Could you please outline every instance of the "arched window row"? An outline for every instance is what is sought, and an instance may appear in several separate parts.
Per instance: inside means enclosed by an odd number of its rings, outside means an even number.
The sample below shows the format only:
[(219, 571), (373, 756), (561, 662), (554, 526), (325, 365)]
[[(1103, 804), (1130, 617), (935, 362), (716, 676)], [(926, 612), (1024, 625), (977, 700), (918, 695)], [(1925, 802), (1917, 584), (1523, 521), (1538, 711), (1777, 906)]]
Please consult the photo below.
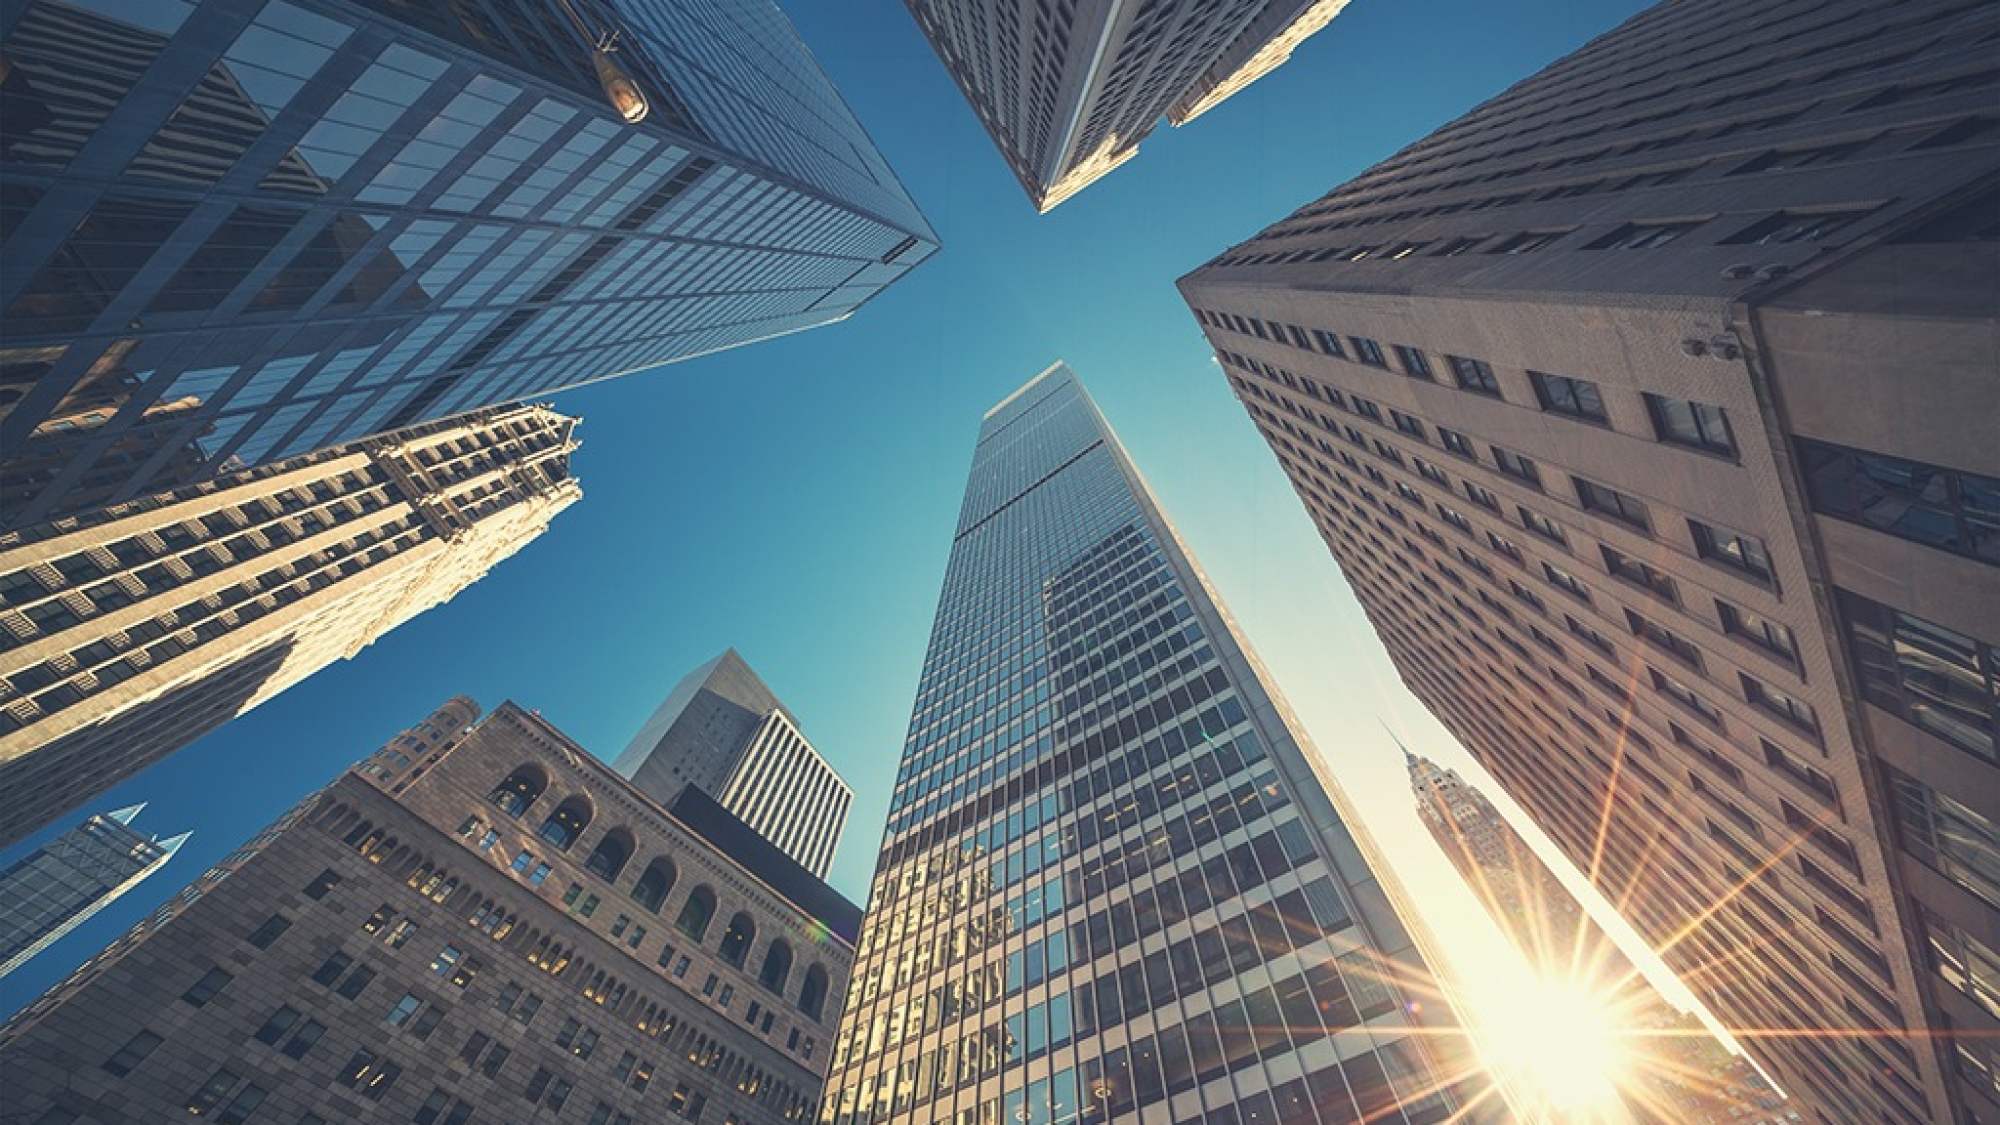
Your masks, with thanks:
[(530, 950), (526, 958), (530, 964), (553, 976), (561, 976), (571, 965), (574, 951), (544, 936)]
[(467, 916), (467, 923), (495, 941), (504, 941), (518, 923), (518, 918), (492, 899), (482, 899)]
[(406, 885), (436, 903), (444, 903), (457, 891), (459, 884), (457, 878), (448, 874), (444, 869), (426, 860), (417, 863), (406, 880)]

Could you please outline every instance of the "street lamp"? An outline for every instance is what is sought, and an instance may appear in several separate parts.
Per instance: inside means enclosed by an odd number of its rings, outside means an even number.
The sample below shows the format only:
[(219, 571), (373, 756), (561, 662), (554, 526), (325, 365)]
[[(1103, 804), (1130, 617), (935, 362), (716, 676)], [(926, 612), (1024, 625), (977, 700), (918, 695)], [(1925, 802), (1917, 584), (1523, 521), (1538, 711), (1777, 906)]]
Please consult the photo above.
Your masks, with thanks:
[(593, 45), (593, 66), (608, 101), (628, 124), (636, 124), (646, 117), (650, 108), (648, 100), (636, 82), (612, 57), (621, 31), (614, 29), (594, 33), (567, 0), (557, 1), (585, 39)]

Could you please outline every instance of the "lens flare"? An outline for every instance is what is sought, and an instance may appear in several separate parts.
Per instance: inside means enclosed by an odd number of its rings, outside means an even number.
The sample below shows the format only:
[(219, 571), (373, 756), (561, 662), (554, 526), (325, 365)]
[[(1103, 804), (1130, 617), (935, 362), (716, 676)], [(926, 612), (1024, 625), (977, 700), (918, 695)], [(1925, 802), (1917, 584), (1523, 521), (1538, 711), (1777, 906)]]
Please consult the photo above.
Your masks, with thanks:
[(1630, 1069), (1625, 1033), (1612, 1007), (1587, 987), (1568, 982), (1524, 982), (1488, 1011), (1497, 1013), (1486, 1022), (1483, 1047), (1505, 1084), (1536, 1111), (1557, 1114), (1560, 1121), (1616, 1120), (1622, 1101), (1619, 1091)]

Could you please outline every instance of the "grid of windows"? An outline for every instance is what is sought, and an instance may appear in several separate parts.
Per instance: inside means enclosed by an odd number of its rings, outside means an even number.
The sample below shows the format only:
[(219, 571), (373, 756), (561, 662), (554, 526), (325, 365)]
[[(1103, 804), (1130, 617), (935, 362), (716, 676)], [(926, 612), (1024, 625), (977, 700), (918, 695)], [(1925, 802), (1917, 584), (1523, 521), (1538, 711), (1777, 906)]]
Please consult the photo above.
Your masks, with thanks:
[[(1432, 1064), (1400, 1027), (1394, 988), (1384, 984), (1347, 888), (1297, 813), (1294, 784), (1249, 714), (1248, 685), (1227, 669), (1204, 592), (1187, 584), (1121, 451), (1068, 371), (1056, 367), (997, 408), (983, 426), (894, 796), (856, 988), (834, 1049), (826, 1112), (840, 1125), (894, 1113), (955, 1122), (1058, 1120), (1084, 1091), (1097, 1091), (1115, 1113), (1155, 1104), (1222, 1074), (1270, 1065), (1341, 1029), (1366, 1024), (1383, 1047), (1279, 1085), (1281, 1103), (1301, 1107), (1284, 1120), (1353, 1119), (1359, 1096), (1386, 1120), (1434, 1121), (1449, 1116), (1448, 1099), (1404, 1085)], [(922, 1088), (902, 1080), (910, 1057), (934, 1079)], [(1032, 1082), (1018, 1064), (1048, 1056), (1054, 1061)], [(1294, 968), (1271, 979), (1256, 970), (1282, 956)], [(1158, 934), (1157, 953), (1134, 958), (1139, 942)], [(1218, 999), (1230, 979), (1245, 982), (1239, 998)], [(997, 1097), (974, 1087), (1001, 1074)]]

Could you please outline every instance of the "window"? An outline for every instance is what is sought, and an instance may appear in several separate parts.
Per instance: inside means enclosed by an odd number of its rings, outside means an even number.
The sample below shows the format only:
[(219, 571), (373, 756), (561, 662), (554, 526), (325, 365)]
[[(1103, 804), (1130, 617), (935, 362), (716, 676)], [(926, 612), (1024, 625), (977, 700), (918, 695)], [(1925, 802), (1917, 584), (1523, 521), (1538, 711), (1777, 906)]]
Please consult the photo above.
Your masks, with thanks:
[(260, 949), (267, 949), (292, 925), (291, 921), (279, 914), (273, 914), (262, 923), (248, 936), (247, 941), (253, 946)]
[(702, 941), (716, 908), (716, 899), (712, 889), (704, 885), (695, 888), (684, 905), (675, 924), (682, 932), (695, 941)]
[(1480, 506), (1499, 513), (1501, 506), (1498, 497), (1490, 491), (1467, 480), (1462, 482), (1463, 489), (1469, 500)]
[(1814, 511), (1898, 537), (1993, 564), (2000, 564), (2000, 479), (1880, 454), (1800, 439), (1796, 441)]
[(1542, 565), (1546, 577), (1551, 584), (1580, 599), (1587, 603), (1591, 600), (1587, 586), (1576, 576), (1544, 561)]
[(385, 1022), (399, 1027), (410, 1021), (422, 1004), (422, 1000), (413, 993), (407, 993), (396, 1002), (384, 1017)]
[(362, 1097), (371, 1101), (379, 1101), (400, 1074), (400, 1067), (379, 1058), (370, 1051), (364, 1049), (358, 1051), (336, 1075), (336, 1079), (340, 1084), (357, 1090)]
[(1456, 510), (1440, 503), (1436, 505), (1437, 514), (1448, 524), (1464, 534), (1471, 535), (1473, 530), (1469, 520)]
[(1643, 502), (1626, 494), (1580, 477), (1572, 477), (1574, 486), (1580, 503), (1585, 509), (1611, 517), (1642, 531), (1651, 532), (1649, 511)]
[(164, 1041), (162, 1037), (142, 1028), (115, 1053), (102, 1064), (103, 1069), (116, 1076), (122, 1077), (128, 1074), (156, 1048)]
[(1599, 546), (1608, 573), (1614, 576), (1644, 588), (1656, 596), (1668, 602), (1678, 603), (1677, 587), (1671, 577), (1649, 564), (1641, 562), (1608, 546)]
[(1313, 329), (1312, 336), (1319, 350), (1326, 355), (1345, 359), (1345, 350), (1338, 335), (1324, 330)]
[(1464, 434), (1439, 426), (1440, 441), (1448, 451), (1462, 457), (1477, 461), (1477, 454), (1470, 440)]
[(1546, 411), (1600, 424), (1608, 424), (1608, 417), (1597, 384), (1585, 380), (1530, 370), (1529, 375), (1542, 408)]
[(1422, 477), (1436, 484), (1448, 488), (1450, 483), (1447, 475), (1435, 465), (1421, 458), (1414, 458), (1415, 467)]
[(1953, 988), (1971, 999), (1992, 1016), (2000, 1019), (2000, 953), (1966, 931), (1926, 908), (1924, 926), (1931, 951), (1930, 961), (1937, 976)]
[(1561, 526), (1550, 519), (1524, 506), (1519, 506), (1517, 509), (1524, 527), (1545, 539), (1560, 545), (1567, 546), (1566, 535)]
[(182, 1001), (198, 1008), (204, 1006), (218, 994), (233, 979), (233, 975), (220, 968), (211, 968), (188, 989), (181, 997)]
[(722, 945), (716, 946), (716, 955), (740, 970), (744, 964), (744, 957), (750, 953), (750, 943), (756, 940), (756, 923), (750, 920), (750, 916), (739, 911), (730, 921), (730, 927), (722, 932)]
[(1404, 372), (1412, 377), (1428, 380), (1434, 380), (1433, 373), (1428, 358), (1422, 350), (1403, 345), (1395, 345), (1394, 350)]
[(268, 1045), (274, 1045), (290, 1030), (296, 1025), (301, 1016), (299, 1011), (289, 1006), (281, 1006), (255, 1034), (255, 1040)]
[(1700, 649), (1689, 641), (1659, 624), (1628, 609), (1625, 613), (1631, 631), (1657, 645), (1681, 661), (1699, 670), (1704, 666)]
[(1378, 343), (1370, 338), (1354, 336), (1348, 338), (1354, 350), (1356, 360), (1367, 365), (1386, 368), (1387, 364), (1386, 359)]
[(1532, 252), (1542, 249), (1557, 241), (1569, 233), (1566, 229), (1558, 231), (1538, 231), (1519, 233), (1504, 239), (1486, 250), (1487, 254), (1518, 254)]
[(1354, 409), (1357, 414), (1378, 424), (1384, 423), (1381, 408), (1375, 403), (1356, 395), (1353, 400)]
[(1710, 724), (1718, 727), (1723, 723), (1720, 712), (1686, 684), (1653, 668), (1647, 667), (1652, 684), (1657, 691), (1677, 701)]
[(337, 995), (350, 1000), (357, 998), (377, 974), (373, 969), (364, 966), (355, 968), (339, 986), (335, 991)]
[(1392, 410), (1390, 414), (1395, 427), (1399, 431), (1421, 440), (1428, 440), (1424, 425), (1419, 419), (1399, 411)]
[(2000, 910), (2000, 828), (1971, 808), (1902, 773), (1888, 771), (1898, 826), (1902, 831), (1902, 847), (1924, 865), (1986, 901), (1987, 906)]
[(1870, 703), (1987, 762), (2000, 762), (1995, 733), (2000, 731), (2000, 652), (1993, 644), (1874, 602), (1844, 589), (1836, 591), (1850, 651), (1864, 697)]
[(1816, 213), (1780, 211), (1764, 218), (1721, 240), (1722, 245), (1769, 245), (1819, 241), (1845, 227), (1866, 214), (1867, 210)]
[(1627, 223), (1605, 236), (1589, 244), (1589, 249), (1643, 249), (1656, 247), (1674, 241), (1701, 224), (1696, 221)]
[(1810, 706), (1745, 674), (1739, 673), (1743, 694), (1747, 701), (1785, 722), (1803, 731), (1816, 733), (1818, 729), (1815, 713)]
[(1494, 397), (1501, 397), (1501, 392), (1495, 373), (1489, 364), (1482, 360), (1448, 354), (1447, 360), (1456, 382), (1461, 389)]
[(1789, 780), (1823, 805), (1838, 812), (1840, 806), (1837, 789), (1832, 778), (1767, 740), (1759, 740), (1767, 764), (1773, 771)]
[(315, 971), (311, 978), (315, 983), (325, 986), (331, 986), (352, 963), (352, 958), (341, 951), (336, 951)]
[(1690, 519), (1689, 526), (1699, 556), (1725, 565), (1766, 583), (1774, 580), (1774, 571), (1767, 551), (1762, 541), (1754, 537)]
[(1790, 629), (1766, 618), (1717, 598), (1715, 603), (1723, 630), (1726, 634), (1748, 642), (1795, 665), (1797, 658), (1796, 642)]
[(308, 1019), (301, 1023), (290, 1039), (281, 1050), (282, 1054), (295, 1060), (303, 1058), (323, 1035), (326, 1027), (317, 1021)]
[(1504, 473), (1537, 489), (1541, 489), (1541, 480), (1536, 463), (1530, 459), (1497, 446), (1490, 446), (1496, 466)]
[(1735, 458), (1737, 450), (1726, 414), (1721, 408), (1702, 403), (1649, 393), (1644, 396), (1659, 441)]
[(184, 1107), (189, 1112), (197, 1115), (204, 1114), (215, 1108), (241, 1079), (228, 1069), (219, 1069), (190, 1096)]
[(305, 896), (314, 900), (322, 900), (341, 879), (340, 875), (330, 869), (323, 871), (310, 883), (302, 890)]
[(1616, 651), (1610, 641), (1599, 631), (1581, 622), (1573, 616), (1565, 615), (1565, 623), (1569, 632), (1606, 655), (1615, 655)]

